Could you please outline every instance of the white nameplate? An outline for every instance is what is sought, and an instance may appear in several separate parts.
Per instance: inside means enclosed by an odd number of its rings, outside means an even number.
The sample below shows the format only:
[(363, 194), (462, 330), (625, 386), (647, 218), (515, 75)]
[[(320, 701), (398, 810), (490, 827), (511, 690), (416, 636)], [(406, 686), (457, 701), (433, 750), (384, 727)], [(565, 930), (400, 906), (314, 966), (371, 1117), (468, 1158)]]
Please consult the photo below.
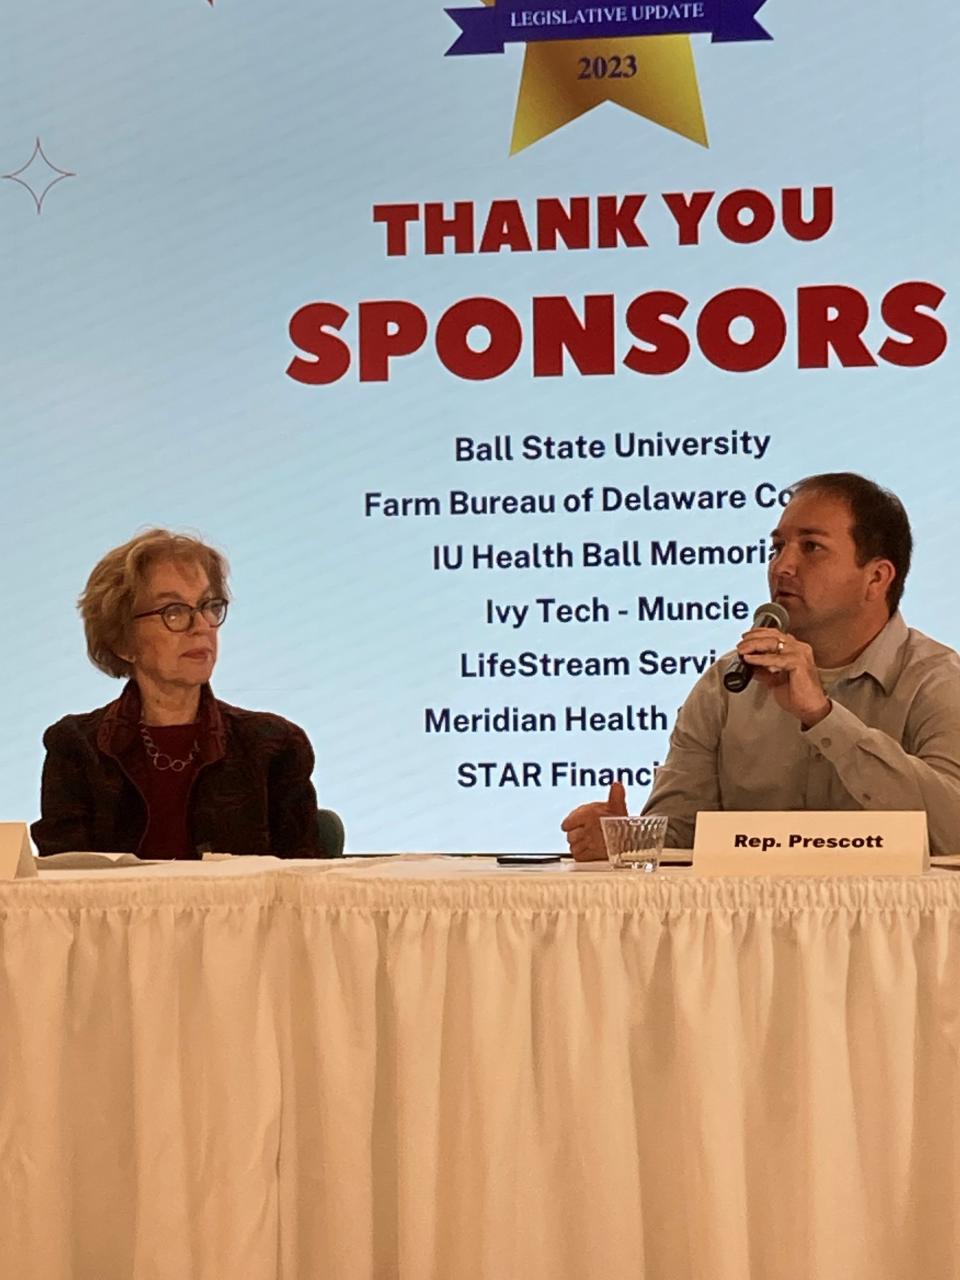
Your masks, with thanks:
[(0, 880), (9, 880), (34, 877), (38, 875), (33, 857), (26, 824), (13, 822), (0, 823)]
[(924, 811), (778, 811), (724, 812), (704, 811), (697, 815), (692, 872), (701, 876), (922, 874), (929, 866), (926, 815)]

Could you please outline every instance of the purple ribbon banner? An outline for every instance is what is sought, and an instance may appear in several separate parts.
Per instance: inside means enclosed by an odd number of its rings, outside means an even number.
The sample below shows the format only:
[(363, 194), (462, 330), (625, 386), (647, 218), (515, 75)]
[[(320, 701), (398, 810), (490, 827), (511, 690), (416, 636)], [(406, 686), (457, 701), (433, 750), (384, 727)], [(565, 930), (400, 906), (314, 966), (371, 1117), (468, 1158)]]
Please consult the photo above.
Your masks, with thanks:
[(766, 0), (673, 0), (587, 5), (558, 3), (554, 0), (498, 0), (493, 6), (445, 9), (462, 31), (446, 56), (502, 53), (507, 42), (529, 43), (556, 40), (631, 38), (672, 34), (710, 34), (713, 42), (741, 42), (773, 39), (754, 17)]

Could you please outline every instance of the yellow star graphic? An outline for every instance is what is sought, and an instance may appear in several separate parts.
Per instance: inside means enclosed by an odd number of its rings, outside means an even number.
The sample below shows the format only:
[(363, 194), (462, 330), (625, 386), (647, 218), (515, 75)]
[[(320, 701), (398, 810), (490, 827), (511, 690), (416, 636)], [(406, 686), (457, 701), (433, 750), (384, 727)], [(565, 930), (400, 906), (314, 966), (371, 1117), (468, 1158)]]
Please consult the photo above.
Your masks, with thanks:
[[(709, 146), (689, 35), (669, 35), (639, 38), (535, 42), (526, 47), (511, 144), (512, 155), (608, 100), (702, 145)], [(610, 72), (614, 57), (619, 58), (618, 77), (593, 78), (595, 59), (604, 59)], [(591, 78), (580, 78), (584, 71), (584, 59)], [(490, 7), (496, 0), (483, 0)]]
[[(526, 48), (511, 145), (512, 155), (606, 101), (611, 101), (704, 146), (708, 144), (690, 38), (681, 34), (623, 40), (555, 41), (530, 44)], [(620, 79), (599, 78), (579, 79), (585, 60), (591, 70), (595, 59), (603, 58), (609, 66), (613, 56), (621, 57), (620, 70), (635, 66), (635, 75)]]

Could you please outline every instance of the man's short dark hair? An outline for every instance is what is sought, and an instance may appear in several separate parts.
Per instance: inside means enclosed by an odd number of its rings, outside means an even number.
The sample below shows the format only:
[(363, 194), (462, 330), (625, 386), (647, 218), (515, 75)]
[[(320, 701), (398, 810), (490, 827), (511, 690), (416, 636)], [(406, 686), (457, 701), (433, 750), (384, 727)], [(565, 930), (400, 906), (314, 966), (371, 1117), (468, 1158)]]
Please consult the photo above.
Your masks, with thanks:
[(898, 609), (911, 561), (912, 535), (909, 520), (901, 502), (892, 492), (855, 473), (841, 472), (808, 476), (791, 487), (791, 497), (801, 493), (820, 492), (845, 499), (851, 511), (852, 519), (851, 534), (857, 551), (857, 563), (862, 566), (874, 558), (890, 560), (896, 571), (887, 591), (887, 604), (891, 615)]

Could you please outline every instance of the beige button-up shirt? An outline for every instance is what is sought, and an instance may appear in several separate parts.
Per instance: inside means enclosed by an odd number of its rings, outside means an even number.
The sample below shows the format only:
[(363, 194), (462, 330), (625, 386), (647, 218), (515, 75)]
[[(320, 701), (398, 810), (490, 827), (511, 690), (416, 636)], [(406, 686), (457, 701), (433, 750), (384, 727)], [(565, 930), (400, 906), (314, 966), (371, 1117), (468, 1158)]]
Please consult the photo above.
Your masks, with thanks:
[(644, 811), (670, 817), (668, 843), (679, 848), (692, 846), (696, 813), (701, 810), (926, 810), (931, 852), (960, 851), (960, 655), (907, 626), (898, 612), (829, 691), (833, 710), (818, 724), (807, 731), (758, 684), (751, 683), (742, 694), (725, 691), (721, 678), (735, 654), (726, 654), (699, 679), (679, 713), (666, 761), (659, 769)]

